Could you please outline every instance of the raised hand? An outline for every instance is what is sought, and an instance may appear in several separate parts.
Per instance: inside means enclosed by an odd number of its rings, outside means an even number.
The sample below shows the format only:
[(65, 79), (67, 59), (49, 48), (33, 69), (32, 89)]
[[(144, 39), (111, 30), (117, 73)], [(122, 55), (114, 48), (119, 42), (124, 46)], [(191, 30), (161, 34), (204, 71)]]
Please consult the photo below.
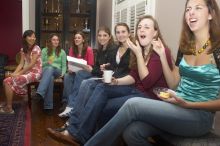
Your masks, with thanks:
[(133, 52), (136, 56), (138, 53), (142, 53), (142, 49), (138, 41), (136, 39), (136, 46), (133, 42), (132, 43), (130, 39), (127, 39), (127, 43), (129, 47)]
[(153, 45), (153, 50), (160, 56), (164, 54), (165, 54), (165, 49), (163, 44), (160, 38), (157, 39), (159, 40), (154, 40), (150, 43)]

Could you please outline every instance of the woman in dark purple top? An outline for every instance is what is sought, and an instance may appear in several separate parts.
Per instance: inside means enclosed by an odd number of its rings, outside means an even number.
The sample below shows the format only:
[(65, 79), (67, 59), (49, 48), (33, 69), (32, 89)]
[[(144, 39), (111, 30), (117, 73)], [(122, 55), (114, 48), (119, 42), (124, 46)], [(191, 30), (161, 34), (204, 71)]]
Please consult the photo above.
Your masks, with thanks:
[[(167, 87), (167, 84), (164, 77), (162, 68), (161, 67), (160, 59), (158, 55), (153, 51), (152, 52), (150, 56), (150, 59), (146, 67), (148, 69), (149, 73), (142, 79), (141, 80), (138, 71), (138, 69), (132, 69), (130, 73), (130, 76), (135, 80), (134, 87), (143, 92), (148, 96), (155, 99), (159, 99), (158, 98), (153, 92), (153, 88), (158, 87)], [(169, 60), (170, 66), (171, 64), (171, 59), (170, 52), (167, 48), (166, 50), (166, 54)]]
[[(156, 38), (162, 38), (158, 25), (154, 18), (150, 16), (146, 16), (141, 18), (137, 24), (136, 31), (137, 46), (130, 41), (127, 36), (129, 33), (129, 28), (123, 27), (118, 27), (115, 33), (118, 35), (122, 42), (127, 43), (128, 46), (133, 52), (131, 56), (130, 63), (131, 70), (130, 74), (124, 77), (120, 78), (113, 78), (111, 84), (101, 83), (97, 85), (92, 95), (88, 100), (83, 109), (79, 111), (75, 111), (76, 114), (71, 114), (69, 124), (64, 131), (60, 132), (53, 129), (49, 128), (48, 129), (50, 136), (62, 142), (70, 143), (73, 145), (77, 145), (86, 143), (87, 141), (93, 134), (99, 118), (104, 119), (101, 115), (104, 110), (108, 115), (106, 119), (111, 118), (123, 104), (127, 100), (134, 97), (139, 97), (148, 98), (153, 96), (152, 91), (153, 87), (167, 87), (167, 85), (163, 73), (160, 58), (152, 49), (152, 41)], [(167, 48), (166, 53), (167, 57), (170, 67), (172, 66), (170, 52)]]

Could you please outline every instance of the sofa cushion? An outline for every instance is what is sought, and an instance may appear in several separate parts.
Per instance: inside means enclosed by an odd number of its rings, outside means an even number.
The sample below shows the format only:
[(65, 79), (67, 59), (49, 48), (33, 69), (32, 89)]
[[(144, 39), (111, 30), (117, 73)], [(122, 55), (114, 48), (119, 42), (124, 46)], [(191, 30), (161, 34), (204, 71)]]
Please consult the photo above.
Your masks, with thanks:
[(170, 143), (176, 146), (220, 146), (220, 136), (217, 135), (212, 132), (209, 133), (203, 136), (195, 138), (180, 137), (180, 136), (167, 135), (166, 137), (162, 137), (165, 139)]

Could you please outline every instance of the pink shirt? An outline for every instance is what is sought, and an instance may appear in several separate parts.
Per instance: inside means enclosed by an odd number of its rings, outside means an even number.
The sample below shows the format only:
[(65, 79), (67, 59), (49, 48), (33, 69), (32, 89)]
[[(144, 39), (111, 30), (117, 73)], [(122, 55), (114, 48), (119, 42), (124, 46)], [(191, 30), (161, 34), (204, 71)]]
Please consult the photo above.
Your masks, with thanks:
[(93, 66), (94, 64), (94, 58), (93, 49), (91, 47), (87, 47), (86, 53), (83, 59), (80, 55), (76, 56), (74, 53), (73, 48), (70, 48), (69, 51), (69, 56), (78, 58), (82, 58), (82, 59), (86, 60), (88, 65)]

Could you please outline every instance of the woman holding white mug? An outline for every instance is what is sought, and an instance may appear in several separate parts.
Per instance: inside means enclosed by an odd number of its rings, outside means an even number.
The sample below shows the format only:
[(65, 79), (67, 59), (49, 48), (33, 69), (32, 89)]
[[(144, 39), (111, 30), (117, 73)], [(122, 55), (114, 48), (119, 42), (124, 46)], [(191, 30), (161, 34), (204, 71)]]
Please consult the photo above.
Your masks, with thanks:
[[(97, 33), (98, 47), (98, 49), (96, 57), (96, 61), (90, 76), (89, 79), (85, 78), (81, 79), (83, 80), (80, 86), (78, 87), (79, 89), (77, 94), (71, 94), (68, 98), (68, 105), (65, 111), (58, 115), (62, 117), (70, 116), (71, 111), (73, 108), (77, 108), (80, 109), (75, 111), (77, 111), (81, 110), (85, 107), (80, 107), (77, 105), (84, 105), (87, 103), (81, 103), (90, 97), (95, 88), (97, 84), (102, 83), (101, 80), (96, 80), (101, 78), (103, 76), (103, 72), (107, 70), (111, 70), (114, 71), (114, 77), (121, 77), (125, 76), (129, 73), (130, 69), (129, 68), (130, 50), (127, 45), (126, 41), (129, 37), (130, 35), (128, 26), (124, 23), (120, 23), (115, 26), (115, 28), (119, 31), (124, 31), (124, 33), (122, 34), (116, 34), (116, 38), (118, 42), (118, 46), (114, 44), (110, 29), (106, 27), (100, 27)], [(76, 78), (80, 77), (79, 76), (80, 74), (79, 72), (76, 76)], [(92, 77), (96, 77), (95, 81)], [(110, 80), (107, 82), (111, 82), (111, 78)], [(77, 79), (77, 80), (79, 83), (79, 80)]]
[(112, 77), (112, 75), (115, 73), (111, 70), (104, 70), (103, 73), (103, 79), (104, 83), (111, 83)]

